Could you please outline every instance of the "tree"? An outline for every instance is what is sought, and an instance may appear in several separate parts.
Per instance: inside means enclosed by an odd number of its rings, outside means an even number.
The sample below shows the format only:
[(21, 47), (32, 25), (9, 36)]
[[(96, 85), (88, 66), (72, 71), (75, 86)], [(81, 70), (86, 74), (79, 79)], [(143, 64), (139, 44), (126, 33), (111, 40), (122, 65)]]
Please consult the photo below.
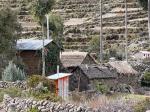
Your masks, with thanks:
[[(62, 36), (63, 32), (63, 26), (64, 28), (63, 21), (60, 16), (61, 15), (55, 14), (51, 12), (51, 13), (48, 14), (49, 18), (49, 30), (51, 34), (50, 34), (53, 38), (53, 39), (57, 41), (57, 37), (60, 36)], [(46, 19), (44, 22), (45, 32), (46, 30), (47, 24), (46, 23)]]
[[(114, 57), (119, 60), (122, 60), (124, 58), (124, 54), (123, 51), (124, 53), (123, 49), (125, 48), (121, 47), (122, 48), (118, 49), (118, 45), (116, 44), (113, 46), (109, 46), (109, 48), (105, 46), (104, 47), (104, 51), (106, 52), (103, 52), (103, 56), (104, 54), (103, 59), (104, 61), (108, 61), (110, 59), (108, 58)], [(91, 52), (96, 53), (97, 60), (99, 60), (98, 56), (99, 57), (100, 46), (99, 48), (99, 40), (100, 42), (99, 38), (100, 39), (98, 35), (95, 36), (91, 38), (93, 39), (90, 40), (89, 49), (88, 47), (88, 52)], [(108, 43), (107, 45), (109, 45)]]
[[(95, 37), (94, 35), (90, 41), (89, 45), (88, 52), (91, 52), (96, 53), (96, 57), (99, 62), (100, 60), (100, 51), (99, 53), (100, 49), (100, 39), (99, 35), (96, 35)], [(107, 59), (108, 57), (108, 56), (104, 51), (103, 53), (103, 61)]]
[(44, 21), (45, 17), (45, 15), (49, 13), (52, 9), (52, 7), (55, 3), (55, 0), (27, 0), (27, 3), (29, 3), (29, 9), (30, 9), (32, 14), (38, 21), (42, 26), (42, 22)]
[(6, 6), (1, 9), (0, 10), (0, 63), (1, 61), (0, 66), (0, 75), (1, 73), (7, 64), (8, 64), (9, 60), (13, 60), (13, 59), (15, 56), (16, 51), (15, 50), (16, 45), (16, 41), (19, 36), (21, 29), (21, 25), (18, 23), (17, 18), (17, 11), (13, 10), (10, 8)]
[(0, 10), (0, 39), (1, 37), (0, 42), (0, 54), (4, 54), (9, 53), (9, 54), (13, 52), (14, 49), (15, 51), (16, 42), (18, 34), (18, 32), (20, 32), (21, 27), (17, 20), (17, 13), (9, 8), (7, 7)]
[(148, 0), (138, 0), (142, 7), (146, 10), (148, 9)]
[(32, 15), (34, 16), (42, 27), (43, 38), (43, 42), (42, 57), (42, 65), (43, 63), (42, 75), (45, 76), (46, 74), (45, 75), (46, 69), (46, 64), (45, 60), (46, 62), (44, 51), (44, 40), (46, 36), (45, 37), (46, 32), (47, 31), (43, 29), (47, 29), (43, 27), (45, 26), (46, 28), (47, 24), (46, 19), (46, 15), (50, 16), (49, 17), (49, 23), (50, 29), (49, 29), (51, 33), (51, 37), (52, 36), (56, 38), (52, 38), (57, 42), (58, 45), (59, 43), (59, 46), (62, 46), (60, 39), (62, 38), (58, 38), (59, 36), (63, 34), (63, 23), (60, 17), (61, 16), (56, 15), (52, 13), (49, 12), (52, 10), (52, 6), (55, 4), (55, 0), (33, 0), (35, 1), (31, 0), (27, 0), (28, 3), (30, 4), (29, 7), (31, 10)]

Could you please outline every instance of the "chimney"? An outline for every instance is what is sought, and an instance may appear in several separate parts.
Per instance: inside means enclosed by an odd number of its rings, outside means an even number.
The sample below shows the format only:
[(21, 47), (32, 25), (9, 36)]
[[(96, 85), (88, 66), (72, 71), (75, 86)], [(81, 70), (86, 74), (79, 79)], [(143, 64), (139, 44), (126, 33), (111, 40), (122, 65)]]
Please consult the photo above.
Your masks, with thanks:
[(59, 74), (59, 65), (57, 65), (57, 74)]

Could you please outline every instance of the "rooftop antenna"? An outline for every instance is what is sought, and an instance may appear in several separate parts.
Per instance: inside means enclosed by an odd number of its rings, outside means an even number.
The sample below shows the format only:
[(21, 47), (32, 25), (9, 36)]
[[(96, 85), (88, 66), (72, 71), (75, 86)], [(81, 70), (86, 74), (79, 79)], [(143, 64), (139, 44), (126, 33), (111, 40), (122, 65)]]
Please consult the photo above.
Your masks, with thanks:
[(102, 64), (103, 60), (103, 43), (102, 36), (103, 34), (102, 29), (103, 31), (102, 26), (102, 21), (103, 23), (102, 16), (102, 0), (100, 0), (100, 55), (99, 53), (100, 57), (100, 61)]
[(128, 33), (127, 20), (128, 22), (127, 13), (127, 0), (125, 0), (125, 42), (126, 40), (125, 44), (126, 42), (125, 49), (125, 56), (127, 62), (128, 60)]

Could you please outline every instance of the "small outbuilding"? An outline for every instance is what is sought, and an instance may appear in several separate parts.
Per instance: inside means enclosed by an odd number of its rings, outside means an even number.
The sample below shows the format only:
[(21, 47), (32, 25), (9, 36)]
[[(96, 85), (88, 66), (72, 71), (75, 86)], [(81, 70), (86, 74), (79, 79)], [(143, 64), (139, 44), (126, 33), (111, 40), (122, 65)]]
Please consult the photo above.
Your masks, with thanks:
[(91, 89), (93, 89), (95, 86), (96, 82), (101, 82), (101, 83), (106, 85), (110, 87), (114, 85), (116, 82), (117, 74), (115, 70), (113, 69), (109, 69), (109, 68), (97, 65), (82, 65), (84, 64), (81, 65), (77, 67), (73, 70), (72, 75), (70, 78), (69, 82), (70, 86), (70, 90), (73, 91), (77, 89), (79, 90), (77, 91), (85, 91)]
[[(16, 45), (17, 51), (17, 56), (20, 57), (21, 57), (23, 63), (24, 63), (26, 70), (26, 71), (28, 75), (37, 74), (41, 74), (42, 72), (42, 52), (43, 44), (43, 40), (35, 39), (21, 39), (17, 41), (17, 47)], [(57, 69), (57, 66), (60, 62), (60, 48), (58, 46), (53, 40), (45, 39), (44, 42), (45, 52), (46, 70), (46, 74), (51, 74), (56, 73)]]
[(56, 95), (57, 95), (61, 97), (66, 100), (68, 99), (69, 93), (69, 76), (71, 76), (71, 73), (58, 73), (47, 77), (48, 79), (55, 80), (56, 90)]

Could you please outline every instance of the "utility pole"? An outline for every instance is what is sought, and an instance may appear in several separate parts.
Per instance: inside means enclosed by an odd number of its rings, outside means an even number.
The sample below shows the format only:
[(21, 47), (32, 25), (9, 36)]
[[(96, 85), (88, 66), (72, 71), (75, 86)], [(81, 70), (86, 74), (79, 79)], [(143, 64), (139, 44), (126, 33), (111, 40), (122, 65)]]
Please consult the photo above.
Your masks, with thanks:
[(42, 23), (42, 32), (43, 36), (42, 34), (43, 38), (42, 36), (43, 43), (42, 54), (42, 66), (43, 64), (42, 69), (42, 76), (46, 76), (45, 73), (45, 48), (44, 43), (45, 45), (44, 40), (45, 42), (44, 33), (44, 23)]
[(49, 30), (49, 15), (47, 13), (46, 17), (47, 21), (47, 39), (50, 39)]
[(127, 24), (128, 20), (127, 15), (127, 0), (125, 0), (125, 42), (126, 40), (125, 44), (126, 42), (125, 49), (125, 56), (127, 62), (128, 60), (128, 29)]
[(100, 55), (99, 53), (100, 57), (100, 62), (103, 63), (103, 41), (102, 37), (103, 35), (103, 31), (101, 30), (103, 30), (102, 26), (103, 28), (102, 23), (103, 22), (102, 15), (102, 0), (100, 0), (100, 43), (99, 41), (100, 45)]
[(150, 41), (150, 0), (148, 0), (148, 27), (149, 39), (149, 43)]

